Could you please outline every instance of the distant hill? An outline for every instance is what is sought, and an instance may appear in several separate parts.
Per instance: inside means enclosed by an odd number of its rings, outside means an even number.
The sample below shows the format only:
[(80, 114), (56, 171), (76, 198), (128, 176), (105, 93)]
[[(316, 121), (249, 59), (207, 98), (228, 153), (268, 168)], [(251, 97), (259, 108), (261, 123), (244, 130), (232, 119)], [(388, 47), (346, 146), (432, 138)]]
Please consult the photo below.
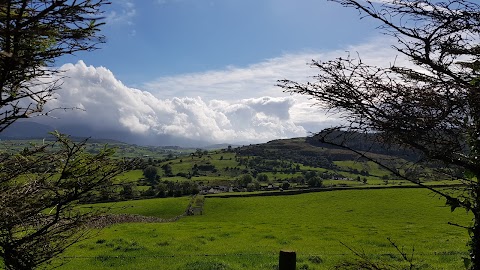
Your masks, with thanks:
[(320, 147), (313, 146), (306, 142), (307, 138), (296, 138), (294, 139), (285, 139), (275, 140), (262, 144), (257, 144), (236, 148), (235, 152), (242, 156), (257, 156), (266, 159), (288, 160), (310, 166), (316, 167), (331, 168), (333, 167), (332, 158), (330, 154)]
[[(0, 139), (5, 140), (15, 140), (38, 139), (42, 139), (51, 140), (55, 137), (50, 133), (56, 130), (50, 126), (34, 122), (28, 121), (17, 121), (7, 128), (7, 129), (0, 133)], [(124, 144), (124, 142), (112, 139), (105, 138), (94, 138), (83, 136), (71, 136), (70, 138), (74, 141), (81, 141), (87, 139), (90, 143), (109, 144)]]
[(25, 139), (42, 138), (53, 137), (48, 133), (55, 130), (50, 126), (33, 122), (21, 121), (17, 121), (11, 125), (6, 129), (0, 133), (0, 139)]
[[(335, 166), (333, 161), (359, 160), (361, 156), (347, 149), (330, 144), (320, 142), (318, 135), (314, 136), (288, 139), (273, 140), (263, 144), (258, 144), (240, 147), (234, 150), (240, 155), (245, 156), (256, 156), (268, 159), (286, 159), (295, 162), (314, 167), (331, 168)], [(407, 160), (411, 161), (418, 160), (419, 155), (398, 147), (393, 147), (387, 148), (377, 142), (374, 134), (350, 134), (340, 132), (334, 136), (337, 143), (344, 141), (350, 148), (360, 151), (368, 151), (370, 157), (378, 159), (390, 159), (394, 158)]]
[(133, 134), (122, 130), (100, 131), (95, 130), (89, 127), (74, 124), (61, 126), (53, 126), (42, 124), (28, 120), (18, 120), (1, 133), (0, 131), (0, 139), (5, 140), (41, 139), (51, 139), (54, 137), (48, 133), (57, 130), (62, 133), (70, 135), (72, 139), (77, 140), (88, 138), (90, 142), (99, 143), (123, 143), (134, 144), (144, 146), (174, 146), (194, 148), (205, 148), (209, 143), (201, 141), (178, 137), (164, 134), (150, 135), (145, 136), (137, 134)]
[(240, 147), (240, 145), (232, 144), (222, 143), (224, 144), (218, 144), (208, 145), (201, 148), (204, 149), (211, 150), (222, 149), (227, 149), (230, 145), (230, 147), (235, 148)]
[[(350, 148), (360, 152), (367, 152), (373, 154), (398, 157), (410, 161), (415, 161), (421, 158), (419, 154), (407, 149), (401, 147), (397, 145), (386, 145), (381, 143), (379, 137), (375, 133), (366, 134), (354, 132), (349, 132), (338, 131), (330, 133), (327, 140), (339, 145), (343, 144)], [(335, 145), (321, 142), (319, 134), (306, 138), (306, 143), (316, 147), (321, 147), (331, 149), (346, 150), (346, 149)], [(348, 149), (347, 151), (351, 153)]]

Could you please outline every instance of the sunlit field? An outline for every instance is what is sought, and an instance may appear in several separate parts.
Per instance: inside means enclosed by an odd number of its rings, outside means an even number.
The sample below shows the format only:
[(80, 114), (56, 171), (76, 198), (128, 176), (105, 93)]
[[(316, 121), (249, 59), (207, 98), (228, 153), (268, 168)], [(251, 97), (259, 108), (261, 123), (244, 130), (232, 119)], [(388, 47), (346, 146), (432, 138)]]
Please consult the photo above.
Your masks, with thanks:
[[(451, 213), (449, 208), (444, 206), (444, 201), (421, 189), (388, 189), (384, 190), (358, 190), (323, 192), (289, 196), (254, 197), (246, 198), (206, 198), (203, 215), (189, 216), (172, 223), (132, 223), (118, 224), (102, 230), (92, 238), (78, 244), (69, 250), (61, 260), (67, 263), (59, 269), (274, 269), (278, 263), (278, 252), (283, 248), (297, 251), (297, 266), (301, 269), (328, 269), (342, 261), (356, 258), (346, 246), (364, 254), (370, 259), (398, 265), (404, 264), (398, 251), (389, 243), (388, 238), (411, 255), (413, 250), (413, 263), (424, 269), (458, 269), (463, 267), (462, 257), (467, 256), (466, 242), (468, 238), (465, 230), (446, 224), (450, 222), (467, 225), (470, 216), (461, 211)], [(175, 208), (179, 216), (183, 211), (181, 207), (167, 206), (177, 199), (179, 205), (186, 205), (185, 198), (159, 199), (133, 202), (135, 206), (124, 208), (126, 213), (136, 213), (161, 217), (171, 217), (173, 213), (163, 210), (166, 206)]]

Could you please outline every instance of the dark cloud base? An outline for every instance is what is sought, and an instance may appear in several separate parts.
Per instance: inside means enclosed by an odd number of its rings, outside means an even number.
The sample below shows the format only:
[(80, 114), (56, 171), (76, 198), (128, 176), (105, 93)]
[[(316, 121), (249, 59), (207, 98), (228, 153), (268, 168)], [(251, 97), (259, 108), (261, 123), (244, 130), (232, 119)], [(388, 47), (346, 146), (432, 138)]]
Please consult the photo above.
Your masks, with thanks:
[(30, 120), (22, 120), (13, 124), (0, 134), (0, 139), (36, 139), (49, 138), (53, 137), (50, 133), (56, 130), (73, 137), (98, 139), (105, 140), (113, 140), (126, 143), (147, 146), (145, 145), (160, 146), (170, 146), (193, 147), (204, 147), (210, 145), (210, 143), (206, 141), (177, 137), (165, 134), (157, 135), (135, 135), (123, 130), (111, 130), (107, 131), (103, 130), (95, 130), (88, 126), (74, 125), (48, 126), (48, 125), (40, 124)]

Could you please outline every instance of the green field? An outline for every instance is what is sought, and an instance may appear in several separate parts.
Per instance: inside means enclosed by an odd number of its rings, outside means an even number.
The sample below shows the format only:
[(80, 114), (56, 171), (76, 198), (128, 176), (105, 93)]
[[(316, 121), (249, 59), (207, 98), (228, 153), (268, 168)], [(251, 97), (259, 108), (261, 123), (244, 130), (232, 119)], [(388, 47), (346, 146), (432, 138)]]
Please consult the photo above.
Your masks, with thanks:
[[(206, 198), (203, 215), (185, 217), (174, 223), (144, 223), (118, 224), (102, 230), (91, 239), (82, 242), (71, 248), (60, 261), (69, 262), (59, 269), (276, 269), (279, 249), (291, 249), (297, 251), (297, 266), (301, 269), (328, 269), (339, 262), (353, 257), (351, 253), (341, 242), (366, 254), (372, 259), (401, 264), (398, 252), (389, 244), (387, 238), (391, 238), (398, 245), (410, 251), (414, 248), (414, 261), (422, 269), (459, 269), (463, 267), (462, 256), (467, 256), (467, 233), (460, 228), (451, 226), (447, 222), (467, 224), (470, 218), (462, 211), (452, 213), (444, 205), (444, 201), (421, 189), (387, 189), (383, 190), (353, 190), (311, 193), (302, 195), (242, 198)], [(134, 207), (116, 208), (116, 212), (134, 213), (157, 216), (181, 214), (186, 203), (185, 198), (173, 198), (130, 202)], [(176, 210), (165, 211), (165, 206)]]
[[(190, 201), (190, 197), (180, 197), (178, 198), (150, 199), (125, 201), (110, 203), (101, 203), (93, 205), (95, 207), (109, 209), (109, 213), (116, 214), (133, 214), (140, 215), (157, 217), (166, 219), (174, 217), (183, 213), (187, 207)], [(86, 206), (83, 208), (88, 209), (92, 206)]]
[[(87, 139), (85, 146), (85, 151), (92, 153), (97, 153), (106, 146), (116, 149), (114, 157), (119, 158), (144, 158), (161, 159), (167, 157), (176, 157), (187, 156), (196, 150), (194, 149), (171, 147), (167, 147), (143, 146), (127, 144), (122, 142), (112, 140), (92, 139), (71, 137), (72, 140), (76, 142), (81, 142)], [(38, 139), (0, 140), (0, 153), (16, 153), (22, 150), (26, 147), (31, 147), (34, 145), (42, 145), (52, 143), (52, 137), (43, 140)], [(54, 145), (54, 149), (58, 148)]]

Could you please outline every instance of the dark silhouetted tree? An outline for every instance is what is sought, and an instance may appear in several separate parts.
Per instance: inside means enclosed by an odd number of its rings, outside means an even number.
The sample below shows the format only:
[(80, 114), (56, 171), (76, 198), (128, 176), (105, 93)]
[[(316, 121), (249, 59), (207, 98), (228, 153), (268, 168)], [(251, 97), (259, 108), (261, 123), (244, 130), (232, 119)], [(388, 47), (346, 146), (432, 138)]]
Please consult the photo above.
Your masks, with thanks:
[[(6, 269), (34, 269), (56, 257), (68, 247), (87, 236), (88, 230), (84, 227), (99, 213), (95, 211), (82, 211), (77, 207), (82, 202), (96, 196), (105, 188), (110, 186), (114, 177), (121, 173), (125, 167), (122, 160), (112, 160), (113, 149), (104, 148), (96, 154), (91, 154), (85, 151), (85, 142), (73, 143), (65, 136), (57, 134), (58, 141), (40, 146), (34, 146), (19, 153), (0, 159), (0, 254)], [(33, 173), (37, 167), (45, 163), (50, 164), (50, 168), (40, 173)]]
[(363, 1), (356, 0), (331, 0), (344, 6), (356, 9), (366, 18), (372, 18), (379, 22), (381, 31), (397, 40), (393, 47), (400, 56), (409, 60), (408, 64), (402, 65), (392, 55), (391, 64), (383, 66), (369, 65), (356, 54), (327, 61), (312, 61), (312, 65), (320, 73), (309, 83), (299, 83), (283, 79), (278, 83), (286, 92), (302, 94), (314, 99), (326, 109), (339, 114), (346, 124), (336, 129), (326, 130), (320, 134), (320, 140), (350, 149), (348, 136), (361, 136), (366, 133), (376, 133), (375, 140), (386, 148), (403, 148), (411, 151), (419, 157), (416, 161), (417, 166), (427, 163), (440, 165), (438, 170), (447, 177), (450, 171), (464, 170), (465, 176), (461, 180), (465, 185), (463, 192), (431, 188), (414, 179), (410, 179), (395, 167), (372, 156), (368, 152), (351, 149), (365, 158), (375, 161), (393, 173), (424, 187), (445, 198), (452, 211), (459, 207), (473, 213), (473, 223), (467, 227), (470, 234), (470, 269), (480, 269), (480, 77), (480, 4), (476, 1), (452, 0), (438, 1), (420, 0)]
[[(101, 192), (101, 188), (110, 185), (110, 180), (120, 172), (122, 165), (111, 159), (112, 150), (104, 149), (91, 155), (85, 151), (85, 142), (74, 143), (64, 136), (56, 133), (57, 141), (50, 144), (33, 147), (15, 155), (0, 158), (0, 253), (6, 269), (33, 269), (49, 262), (68, 247), (86, 235), (85, 224), (94, 216), (93, 212), (80, 212), (75, 207), (80, 201), (84, 201)], [(61, 72), (54, 68), (55, 60), (61, 56), (94, 49), (105, 40), (99, 33), (99, 27), (103, 24), (101, 7), (109, 2), (105, 0), (86, 0), (78, 1), (56, 0), (0, 0), (0, 133), (18, 119), (50, 114), (44, 110), (44, 105), (54, 97), (55, 92), (61, 85)]]
[(80, 51), (89, 51), (94, 49), (105, 40), (99, 33), (99, 28), (103, 23), (101, 19), (101, 6), (110, 2), (103, 0), (69, 1), (61, 0), (8, 0), (0, 2), (0, 95), (0, 133), (17, 119), (30, 117), (50, 113), (43, 111), (44, 104), (53, 98), (54, 92), (59, 89), (61, 82), (61, 75), (58, 70), (52, 68), (56, 58)]

